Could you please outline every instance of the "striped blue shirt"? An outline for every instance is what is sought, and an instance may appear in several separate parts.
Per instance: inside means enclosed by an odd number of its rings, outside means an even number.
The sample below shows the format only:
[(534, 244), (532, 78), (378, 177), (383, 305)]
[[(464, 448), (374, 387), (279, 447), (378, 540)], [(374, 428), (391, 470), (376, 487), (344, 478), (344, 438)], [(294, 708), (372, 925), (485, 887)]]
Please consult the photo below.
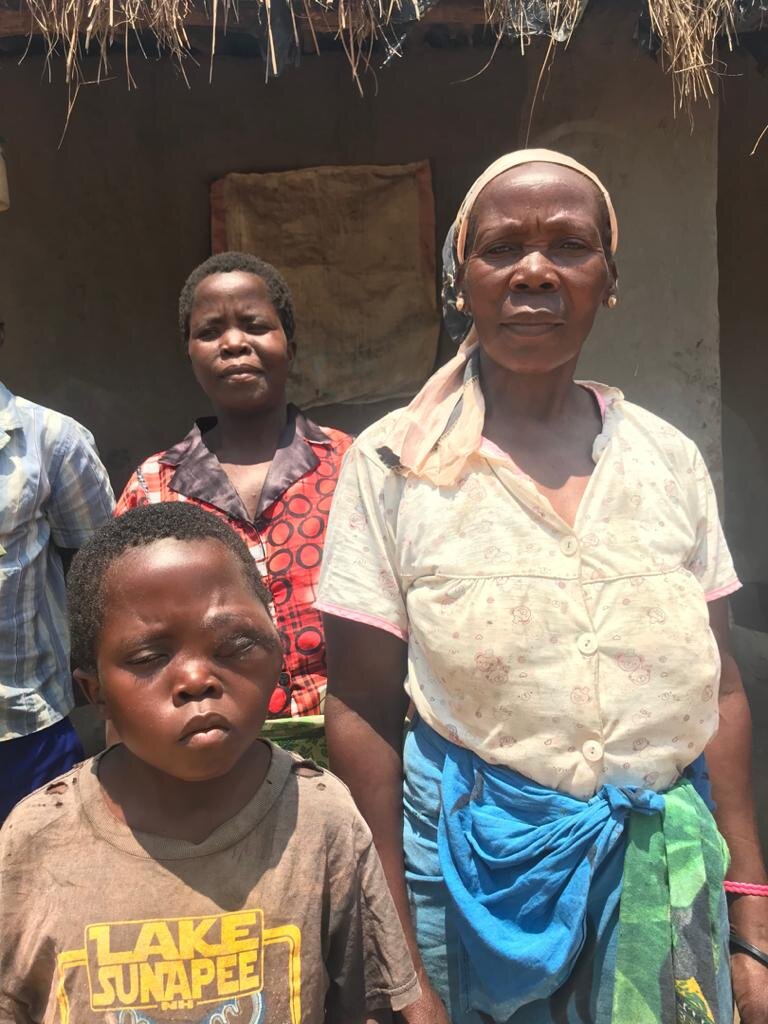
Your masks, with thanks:
[(58, 549), (77, 549), (111, 516), (114, 500), (107, 474), (98, 457), (92, 436), (73, 419), (17, 397), (0, 383), (0, 741), (26, 736), (56, 723), (69, 713), (73, 705), (64, 574)]

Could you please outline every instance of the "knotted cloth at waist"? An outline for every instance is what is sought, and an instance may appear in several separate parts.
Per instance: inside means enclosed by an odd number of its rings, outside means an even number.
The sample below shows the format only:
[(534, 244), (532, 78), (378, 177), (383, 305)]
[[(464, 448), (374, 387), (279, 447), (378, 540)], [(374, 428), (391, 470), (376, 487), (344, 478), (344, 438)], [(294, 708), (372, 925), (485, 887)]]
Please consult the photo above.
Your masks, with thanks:
[(496, 1010), (496, 1020), (506, 1020), (521, 1006), (554, 993), (570, 975), (585, 942), (588, 895), (594, 873), (620, 841), (626, 843), (620, 909), (612, 1024), (727, 1024), (718, 1011), (717, 970), (722, 947), (722, 885), (728, 861), (727, 848), (704, 801), (688, 777), (663, 794), (640, 788), (605, 785), (587, 802), (544, 787), (507, 768), (490, 765), (469, 750), (458, 747), (431, 731), (431, 739), (444, 754), (437, 850), (466, 964)]

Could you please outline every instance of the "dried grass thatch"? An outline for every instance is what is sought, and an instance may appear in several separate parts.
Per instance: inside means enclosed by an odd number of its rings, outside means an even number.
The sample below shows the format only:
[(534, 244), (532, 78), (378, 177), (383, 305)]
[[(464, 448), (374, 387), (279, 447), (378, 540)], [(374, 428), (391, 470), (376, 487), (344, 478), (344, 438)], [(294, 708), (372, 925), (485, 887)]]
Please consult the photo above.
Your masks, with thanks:
[[(161, 50), (178, 59), (181, 66), (191, 52), (186, 28), (190, 22), (211, 24), (214, 50), (216, 30), (239, 16), (237, 0), (122, 0), (24, 0), (32, 12), (35, 30), (45, 37), (50, 54), (65, 54), (67, 83), (76, 88), (83, 79), (81, 56), (94, 45), (99, 55), (99, 76), (107, 72), (110, 49), (120, 41), (126, 47), (126, 65), (131, 81), (127, 53), (130, 35), (150, 31)], [(718, 69), (716, 51), (718, 38), (725, 37), (730, 46), (735, 34), (735, 0), (646, 0), (653, 32), (658, 39), (662, 64), (672, 77), (675, 109), (691, 109), (695, 102), (713, 96)], [(272, 71), (278, 70), (272, 28), (275, 3), (288, 4), (295, 38), (299, 42), (297, 18), (314, 33), (319, 20), (322, 30), (333, 31), (342, 42), (359, 86), (361, 72), (369, 66), (374, 41), (393, 39), (392, 15), (400, 14), (403, 1), (417, 13), (425, 8), (422, 0), (300, 0), (256, 0), (260, 19), (268, 38), (268, 58)], [(552, 50), (557, 43), (567, 43), (581, 17), (588, 0), (484, 0), (486, 22), (500, 38), (516, 37), (523, 50), (533, 35), (549, 35)]]
[[(160, 49), (177, 58), (181, 65), (190, 50), (186, 26), (192, 7), (190, 0), (25, 0), (33, 17), (33, 32), (39, 32), (46, 41), (49, 57), (61, 53), (65, 58), (67, 84), (76, 89), (84, 79), (81, 61), (84, 53), (95, 46), (99, 55), (99, 79), (109, 71), (109, 53), (115, 43), (122, 42), (126, 52), (126, 70), (131, 83), (130, 64), (127, 53), (130, 36), (140, 30), (152, 32)], [(214, 0), (214, 19), (218, 3)]]
[(690, 109), (697, 100), (710, 98), (714, 93), (714, 83), (717, 72), (717, 58), (716, 49), (718, 37), (724, 36), (731, 47), (735, 33), (735, 0), (649, 0), (648, 7), (653, 30), (660, 40), (662, 61), (672, 78), (676, 107)]
[(547, 35), (553, 44), (567, 43), (580, 20), (589, 0), (484, 0), (487, 20), (499, 37), (510, 37), (519, 39), (522, 52), (528, 44), (532, 36)]

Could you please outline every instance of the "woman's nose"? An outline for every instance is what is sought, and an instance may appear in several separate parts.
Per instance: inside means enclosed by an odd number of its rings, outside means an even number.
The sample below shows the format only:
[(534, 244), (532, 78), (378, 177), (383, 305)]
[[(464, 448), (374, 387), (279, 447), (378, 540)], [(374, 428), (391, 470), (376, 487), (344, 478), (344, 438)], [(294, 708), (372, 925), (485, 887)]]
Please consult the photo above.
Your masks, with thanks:
[(530, 252), (516, 263), (510, 276), (509, 286), (511, 290), (520, 291), (545, 291), (556, 290), (559, 286), (559, 280), (555, 268), (549, 259), (539, 249)]
[(209, 699), (214, 699), (222, 694), (223, 690), (220, 680), (212, 673), (209, 665), (204, 662), (192, 661), (180, 666), (173, 684), (173, 699), (175, 704), (179, 705)]
[(249, 352), (253, 349), (247, 335), (236, 327), (227, 331), (221, 336), (220, 345), (220, 352), (223, 354), (237, 355)]

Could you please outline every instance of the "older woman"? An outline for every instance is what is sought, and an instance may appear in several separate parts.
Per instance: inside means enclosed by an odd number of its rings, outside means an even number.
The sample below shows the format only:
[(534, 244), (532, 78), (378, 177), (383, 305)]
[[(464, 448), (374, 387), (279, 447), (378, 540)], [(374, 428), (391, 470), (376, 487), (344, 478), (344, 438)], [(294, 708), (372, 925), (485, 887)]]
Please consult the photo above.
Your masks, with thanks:
[[(719, 522), (712, 483), (696, 446), (670, 425), (627, 401), (616, 388), (574, 380), (574, 371), (598, 310), (616, 306), (618, 229), (610, 196), (593, 173), (562, 154), (542, 150), (513, 153), (492, 165), (470, 189), (446, 243), (446, 320), (463, 342), (457, 357), (428, 382), (408, 409), (392, 414), (363, 433), (347, 455), (332, 511), (319, 599), (326, 618), (329, 669), (328, 733), (332, 764), (349, 785), (374, 834), (414, 954), (422, 966), (422, 1000), (403, 1014), (410, 1024), (506, 1022), (517, 1024), (731, 1022), (732, 1007), (725, 889), (732, 889), (733, 982), (744, 1024), (768, 1023), (768, 886), (755, 829), (749, 779), (750, 720), (744, 691), (728, 645), (727, 595), (739, 587)], [(416, 710), (401, 757), (401, 735), (409, 698)], [(717, 808), (714, 822), (704, 752)]]

